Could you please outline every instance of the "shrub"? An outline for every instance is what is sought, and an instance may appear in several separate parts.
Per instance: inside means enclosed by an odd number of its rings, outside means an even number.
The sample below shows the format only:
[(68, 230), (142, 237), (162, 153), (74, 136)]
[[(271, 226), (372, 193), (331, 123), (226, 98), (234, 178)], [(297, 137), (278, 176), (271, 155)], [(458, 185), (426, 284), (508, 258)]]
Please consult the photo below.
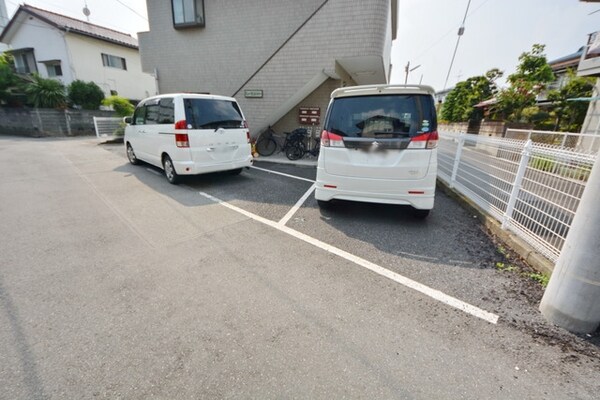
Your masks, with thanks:
[(102, 104), (106, 106), (111, 106), (117, 114), (122, 117), (129, 116), (133, 114), (135, 107), (127, 99), (120, 96), (110, 96), (102, 100)]
[(100, 87), (95, 82), (86, 82), (79, 80), (75, 80), (68, 86), (68, 98), (72, 104), (80, 106), (84, 109), (91, 110), (97, 110), (105, 98), (104, 93)]
[(31, 82), (27, 84), (25, 91), (30, 101), (34, 107), (49, 108), (65, 108), (67, 99), (64, 85), (60, 81), (52, 79), (47, 79), (43, 78), (37, 74), (33, 74)]

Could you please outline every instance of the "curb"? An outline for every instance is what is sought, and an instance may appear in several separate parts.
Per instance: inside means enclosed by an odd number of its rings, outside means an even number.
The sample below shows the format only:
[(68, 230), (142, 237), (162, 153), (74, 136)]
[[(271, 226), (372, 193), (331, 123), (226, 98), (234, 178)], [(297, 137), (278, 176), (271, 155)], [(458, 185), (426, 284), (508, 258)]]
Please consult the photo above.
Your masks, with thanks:
[(549, 260), (521, 238), (507, 230), (502, 229), (499, 222), (485, 213), (479, 206), (465, 196), (451, 188), (444, 182), (437, 178), (438, 188), (451, 198), (459, 202), (462, 207), (473, 213), (486, 228), (503, 242), (508, 247), (517, 254), (530, 266), (535, 270), (550, 276), (554, 268), (554, 263)]

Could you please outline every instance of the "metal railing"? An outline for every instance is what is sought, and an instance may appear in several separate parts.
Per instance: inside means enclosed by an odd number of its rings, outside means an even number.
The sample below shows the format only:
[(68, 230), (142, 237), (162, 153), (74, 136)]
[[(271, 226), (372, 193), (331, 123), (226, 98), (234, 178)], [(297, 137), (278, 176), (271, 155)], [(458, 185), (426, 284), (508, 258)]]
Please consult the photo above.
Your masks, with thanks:
[(544, 143), (537, 143), (530, 139), (523, 140), (487, 137), (469, 134), (440, 133), (438, 160), (438, 177), (451, 187), (469, 198), (487, 213), (502, 223), (502, 228), (514, 232), (551, 261), (556, 262), (565, 240), (595, 159), (594, 154)]
[(536, 143), (552, 144), (560, 147), (572, 149), (579, 152), (592, 153), (597, 153), (600, 148), (600, 135), (588, 133), (561, 132), (518, 129), (507, 129), (504, 136), (506, 138), (524, 140), (530, 139)]
[(122, 122), (123, 118), (103, 117), (93, 117), (96, 136), (99, 138), (108, 138), (112, 137), (114, 133), (120, 126)]

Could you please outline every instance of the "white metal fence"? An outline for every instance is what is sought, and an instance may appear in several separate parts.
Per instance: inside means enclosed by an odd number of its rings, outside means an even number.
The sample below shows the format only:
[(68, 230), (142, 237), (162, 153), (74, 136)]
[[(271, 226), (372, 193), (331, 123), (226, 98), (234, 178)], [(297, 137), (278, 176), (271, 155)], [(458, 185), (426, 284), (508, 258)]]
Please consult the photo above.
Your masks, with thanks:
[(102, 117), (93, 117), (96, 136), (99, 138), (108, 138), (112, 137), (114, 132), (119, 128), (121, 123), (123, 119), (122, 118)]
[(552, 261), (556, 262), (571, 224), (596, 156), (593, 154), (544, 143), (536, 143), (530, 139), (524, 140), (487, 137), (461, 133), (440, 133), (438, 158), (438, 176), (451, 187), (468, 197), (486, 212), (501, 222), (504, 229), (508, 229), (517, 234)]

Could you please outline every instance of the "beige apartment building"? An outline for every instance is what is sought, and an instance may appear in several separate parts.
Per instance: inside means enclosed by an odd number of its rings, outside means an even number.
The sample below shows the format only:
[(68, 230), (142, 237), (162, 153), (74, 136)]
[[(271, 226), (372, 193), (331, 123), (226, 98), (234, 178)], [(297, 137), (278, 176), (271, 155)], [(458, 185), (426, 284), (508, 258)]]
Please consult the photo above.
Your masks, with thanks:
[(138, 33), (143, 70), (157, 76), (159, 92), (164, 93), (183, 91), (226, 95), (235, 97), (243, 108), (254, 136), (270, 125), (278, 132), (291, 130), (299, 126), (318, 129), (325, 112), (331, 91), (342, 86), (361, 84), (389, 83), (391, 68), (390, 60), (392, 40), (396, 37), (397, 0), (229, 0), (225, 1), (205, 0), (147, 0), (149, 31)]

